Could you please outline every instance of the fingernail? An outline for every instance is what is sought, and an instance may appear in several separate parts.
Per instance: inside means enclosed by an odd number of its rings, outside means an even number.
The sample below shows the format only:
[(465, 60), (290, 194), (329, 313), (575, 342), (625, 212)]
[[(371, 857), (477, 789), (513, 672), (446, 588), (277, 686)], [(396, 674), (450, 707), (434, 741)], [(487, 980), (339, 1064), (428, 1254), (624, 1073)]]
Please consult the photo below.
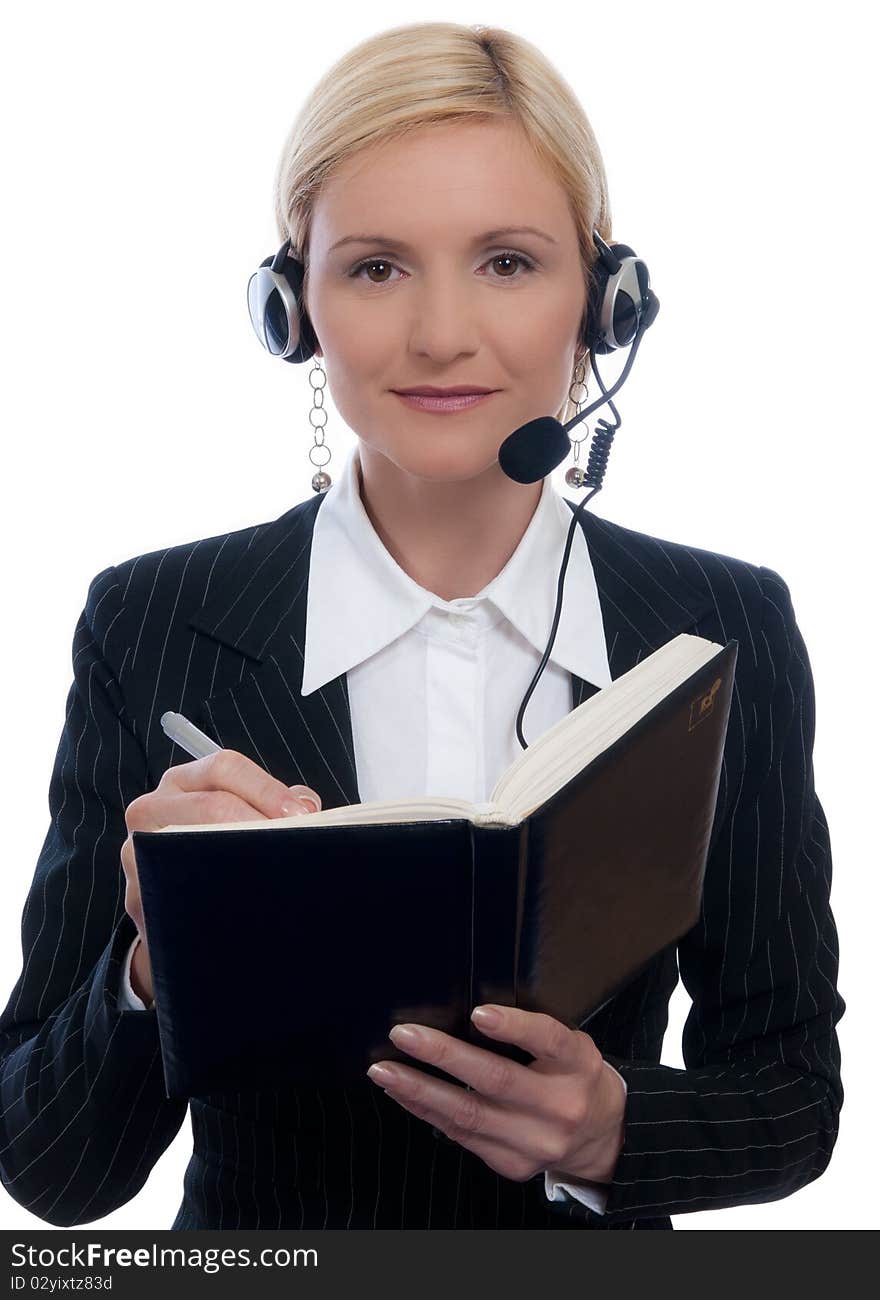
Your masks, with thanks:
[(411, 1046), (417, 1045), (421, 1040), (421, 1033), (415, 1028), (408, 1025), (396, 1025), (389, 1032), (389, 1036), (396, 1045)]
[(395, 1078), (395, 1072), (390, 1068), (380, 1064), (374, 1064), (367, 1071), (368, 1076), (375, 1082), (382, 1085), (386, 1085), (392, 1083)]
[(319, 811), (319, 806), (311, 796), (307, 796), (302, 793), (302, 786), (297, 787), (289, 787), (290, 794), (294, 796), (295, 800), (299, 804), (303, 811), (313, 813)]
[(280, 807), (280, 813), (284, 816), (296, 816), (319, 811), (312, 800), (307, 800), (303, 798), (298, 798), (284, 803)]
[(472, 1012), (471, 1017), (478, 1026), (493, 1027), (499, 1025), (501, 1017), (500, 1014), (496, 1009), (487, 1007), (477, 1007)]

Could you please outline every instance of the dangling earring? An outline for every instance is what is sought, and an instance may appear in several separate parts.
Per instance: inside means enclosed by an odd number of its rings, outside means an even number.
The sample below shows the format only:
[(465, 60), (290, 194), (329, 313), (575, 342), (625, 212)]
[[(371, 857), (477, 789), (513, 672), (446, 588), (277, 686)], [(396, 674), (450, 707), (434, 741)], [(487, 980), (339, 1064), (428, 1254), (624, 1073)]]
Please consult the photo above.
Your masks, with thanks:
[[(573, 445), (573, 454), (574, 464), (566, 471), (565, 481), (568, 486), (578, 488), (582, 487), (586, 478), (586, 470), (578, 465), (580, 443), (590, 436), (590, 432), (585, 423), (576, 427), (582, 429), (580, 437), (570, 434), (570, 440)], [(576, 414), (580, 414), (580, 410), (587, 397), (584, 360), (587, 355), (585, 351), (575, 364), (572, 383), (569, 390), (569, 400), (576, 406)]]
[(313, 366), (309, 373), (309, 381), (313, 391), (313, 404), (308, 416), (314, 432), (314, 442), (309, 451), (309, 458), (316, 470), (311, 481), (312, 489), (318, 493), (323, 493), (331, 486), (332, 480), (325, 468), (332, 456), (331, 449), (324, 443), (324, 430), (327, 419), (327, 413), (324, 407), (324, 388), (326, 384), (326, 375), (317, 356), (315, 356)]

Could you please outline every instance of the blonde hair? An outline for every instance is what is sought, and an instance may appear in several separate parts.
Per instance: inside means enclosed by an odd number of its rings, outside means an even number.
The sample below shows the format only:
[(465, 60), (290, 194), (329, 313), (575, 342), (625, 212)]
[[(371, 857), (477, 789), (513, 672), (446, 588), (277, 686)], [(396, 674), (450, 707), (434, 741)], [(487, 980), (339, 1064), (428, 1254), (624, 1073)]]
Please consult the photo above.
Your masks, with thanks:
[[(538, 158), (566, 190), (577, 232), (588, 303), (597, 251), (592, 236), (594, 227), (606, 242), (612, 238), (605, 169), (593, 130), (576, 95), (546, 57), (528, 41), (502, 28), (444, 22), (425, 22), (390, 28), (357, 44), (331, 67), (312, 90), (289, 131), (277, 169), (275, 184), (275, 214), (280, 240), (291, 240), (291, 253), (306, 264), (303, 297), (308, 283), (308, 247), (313, 205), (323, 185), (338, 166), (363, 147), (394, 139), (429, 124), (507, 117), (520, 125)], [(567, 397), (555, 417), (565, 423), (577, 410)]]

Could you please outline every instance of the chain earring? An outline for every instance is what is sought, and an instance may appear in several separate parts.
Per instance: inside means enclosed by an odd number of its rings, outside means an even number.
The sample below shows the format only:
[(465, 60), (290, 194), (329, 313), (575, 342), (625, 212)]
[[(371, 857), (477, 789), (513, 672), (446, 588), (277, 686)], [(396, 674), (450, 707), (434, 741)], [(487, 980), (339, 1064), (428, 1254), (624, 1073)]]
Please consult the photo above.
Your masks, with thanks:
[[(570, 435), (570, 439), (573, 444), (573, 454), (574, 464), (566, 471), (565, 481), (568, 486), (576, 488), (582, 487), (586, 481), (587, 471), (578, 464), (580, 444), (591, 435), (585, 423), (576, 427), (584, 429), (580, 437)], [(569, 400), (576, 406), (576, 416), (579, 412), (587, 397), (587, 388), (585, 380), (585, 352), (576, 363), (573, 373), (573, 379), (569, 391)]]
[(311, 482), (313, 490), (318, 493), (326, 492), (332, 482), (331, 476), (324, 471), (332, 455), (331, 449), (324, 443), (324, 430), (327, 419), (327, 413), (324, 407), (324, 390), (326, 383), (326, 373), (322, 367), (319, 358), (314, 356), (313, 366), (309, 373), (309, 380), (313, 393), (312, 407), (309, 413), (309, 420), (314, 432), (314, 441), (309, 451), (309, 458), (316, 471), (313, 475)]

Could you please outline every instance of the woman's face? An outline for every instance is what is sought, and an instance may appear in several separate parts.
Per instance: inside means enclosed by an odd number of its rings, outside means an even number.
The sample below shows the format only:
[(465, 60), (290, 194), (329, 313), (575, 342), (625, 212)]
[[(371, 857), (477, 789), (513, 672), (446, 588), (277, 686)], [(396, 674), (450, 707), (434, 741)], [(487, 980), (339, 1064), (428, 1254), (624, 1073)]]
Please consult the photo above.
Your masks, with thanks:
[[(332, 398), (344, 421), (362, 440), (406, 472), (434, 481), (461, 481), (483, 473), (496, 462), (499, 446), (512, 431), (531, 419), (556, 413), (568, 392), (586, 294), (575, 226), (565, 191), (532, 154), (519, 128), (505, 118), (490, 122), (445, 124), (415, 130), (408, 138), (363, 149), (337, 170), (316, 201), (307, 256), (306, 305), (325, 361)], [(420, 385), (443, 387), (470, 384), (499, 390), (472, 407), (444, 414), (414, 409), (393, 391)], [(530, 226), (543, 234), (520, 229), (486, 235), (502, 228)]]

